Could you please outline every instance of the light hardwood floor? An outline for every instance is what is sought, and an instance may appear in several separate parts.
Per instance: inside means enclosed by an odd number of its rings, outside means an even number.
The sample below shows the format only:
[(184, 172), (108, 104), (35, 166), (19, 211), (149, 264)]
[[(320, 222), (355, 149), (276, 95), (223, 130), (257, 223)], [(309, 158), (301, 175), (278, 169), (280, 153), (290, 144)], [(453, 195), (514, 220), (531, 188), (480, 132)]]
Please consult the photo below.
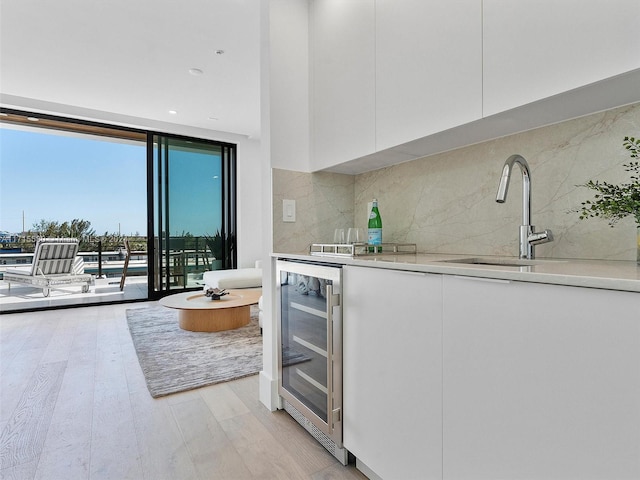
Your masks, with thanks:
[(133, 305), (111, 305), (62, 310), (2, 315), (0, 321), (0, 479), (78, 480), (129, 479), (142, 480), (233, 479), (365, 479), (353, 466), (343, 467), (285, 412), (270, 412), (258, 401), (258, 376), (251, 377), (155, 399), (148, 393), (126, 323), (125, 310)]

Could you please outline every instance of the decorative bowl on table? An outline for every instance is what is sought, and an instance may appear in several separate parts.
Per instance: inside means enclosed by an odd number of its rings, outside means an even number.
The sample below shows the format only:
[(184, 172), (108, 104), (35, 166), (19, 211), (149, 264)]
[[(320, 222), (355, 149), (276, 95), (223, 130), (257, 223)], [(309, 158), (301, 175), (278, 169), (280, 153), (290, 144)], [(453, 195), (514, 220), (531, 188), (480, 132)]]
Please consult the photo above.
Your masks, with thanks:
[(205, 296), (211, 298), (211, 300), (220, 300), (221, 297), (228, 294), (228, 292), (224, 289), (214, 288), (210, 288), (205, 291)]

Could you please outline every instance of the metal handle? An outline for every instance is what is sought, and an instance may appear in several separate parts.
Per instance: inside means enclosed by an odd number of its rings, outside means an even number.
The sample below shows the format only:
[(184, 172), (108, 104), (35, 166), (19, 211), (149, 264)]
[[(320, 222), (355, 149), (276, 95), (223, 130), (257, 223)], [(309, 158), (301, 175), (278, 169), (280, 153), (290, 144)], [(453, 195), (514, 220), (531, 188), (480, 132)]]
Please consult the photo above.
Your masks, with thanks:
[(554, 239), (552, 232), (548, 229), (546, 229), (542, 232), (534, 232), (529, 234), (528, 239), (529, 243), (533, 245), (543, 244), (545, 243), (552, 242)]
[(340, 294), (333, 294), (333, 285), (327, 283), (325, 292), (327, 303), (327, 385), (328, 421), (331, 431), (333, 431), (336, 420), (333, 407), (333, 354), (333, 308), (340, 305)]
[(332, 416), (331, 421), (332, 419), (332, 425), (336, 422), (342, 421), (341, 420), (341, 409), (339, 408), (332, 410)]

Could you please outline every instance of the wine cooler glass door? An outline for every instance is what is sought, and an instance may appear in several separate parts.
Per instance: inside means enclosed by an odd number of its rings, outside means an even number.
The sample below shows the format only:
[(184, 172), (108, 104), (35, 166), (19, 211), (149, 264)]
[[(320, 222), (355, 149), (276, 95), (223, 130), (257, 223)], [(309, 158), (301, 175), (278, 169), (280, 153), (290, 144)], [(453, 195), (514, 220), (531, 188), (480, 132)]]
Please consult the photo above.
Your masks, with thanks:
[(278, 262), (286, 265), (278, 268), (280, 304), (280, 394), (306, 416), (322, 431), (328, 435), (333, 433), (335, 425), (334, 419), (340, 417), (341, 399), (336, 397), (341, 393), (341, 372), (336, 372), (336, 364), (340, 366), (341, 357), (340, 334), (341, 328), (335, 323), (339, 316), (340, 268), (293, 264), (288, 266), (286, 262)]

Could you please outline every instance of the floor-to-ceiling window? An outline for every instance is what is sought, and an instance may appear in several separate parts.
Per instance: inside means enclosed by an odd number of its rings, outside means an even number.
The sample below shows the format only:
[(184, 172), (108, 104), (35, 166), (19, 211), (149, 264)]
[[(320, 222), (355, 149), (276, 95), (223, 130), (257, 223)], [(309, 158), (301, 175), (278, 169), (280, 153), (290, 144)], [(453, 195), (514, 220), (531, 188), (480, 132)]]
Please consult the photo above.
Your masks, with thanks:
[[(30, 264), (37, 237), (73, 236), (79, 238), (85, 271), (95, 276), (90, 292), (82, 293), (77, 285), (53, 290), (46, 299), (39, 289), (15, 285), (9, 290), (6, 282), (0, 280), (0, 312), (15, 311), (84, 304), (155, 298), (175, 289), (198, 288), (204, 271), (235, 267), (235, 145), (189, 138), (161, 136), (152, 132), (122, 128), (0, 108), (0, 279), (4, 269)], [(129, 257), (127, 273), (123, 273), (124, 258)]]
[(153, 295), (158, 296), (172, 290), (198, 287), (202, 286), (202, 276), (205, 271), (234, 268), (236, 264), (235, 237), (236, 233), (235, 210), (235, 145), (160, 135), (152, 135), (149, 144), (151, 164), (150, 201), (153, 211), (153, 236), (150, 240), (153, 244), (154, 256), (153, 269)]

